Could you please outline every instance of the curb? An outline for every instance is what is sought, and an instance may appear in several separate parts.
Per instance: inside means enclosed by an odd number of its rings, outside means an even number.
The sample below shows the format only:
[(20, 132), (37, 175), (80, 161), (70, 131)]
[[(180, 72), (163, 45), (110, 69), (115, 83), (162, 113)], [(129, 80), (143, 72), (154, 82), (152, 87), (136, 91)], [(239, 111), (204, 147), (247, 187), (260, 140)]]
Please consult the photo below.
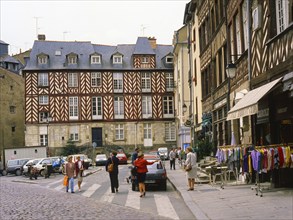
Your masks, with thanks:
[(92, 171), (88, 172), (83, 176), (86, 177), (97, 172), (102, 170), (102, 168), (99, 168), (99, 169)]
[(193, 200), (189, 193), (184, 191), (178, 187), (174, 183), (169, 177), (168, 175), (167, 178), (171, 184), (180, 195), (183, 198), (184, 202), (189, 209), (192, 213), (194, 215), (195, 219), (211, 219), (204, 213), (203, 213), (196, 203)]

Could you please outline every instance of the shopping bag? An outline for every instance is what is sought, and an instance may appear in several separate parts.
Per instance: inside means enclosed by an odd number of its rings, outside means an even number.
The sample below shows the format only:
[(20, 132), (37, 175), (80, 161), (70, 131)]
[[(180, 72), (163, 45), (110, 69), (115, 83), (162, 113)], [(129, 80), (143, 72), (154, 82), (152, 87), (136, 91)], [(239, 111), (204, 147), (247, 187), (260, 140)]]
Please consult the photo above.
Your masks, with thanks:
[(64, 186), (68, 186), (69, 182), (68, 180), (68, 176), (66, 175), (65, 175), (63, 180), (63, 184)]

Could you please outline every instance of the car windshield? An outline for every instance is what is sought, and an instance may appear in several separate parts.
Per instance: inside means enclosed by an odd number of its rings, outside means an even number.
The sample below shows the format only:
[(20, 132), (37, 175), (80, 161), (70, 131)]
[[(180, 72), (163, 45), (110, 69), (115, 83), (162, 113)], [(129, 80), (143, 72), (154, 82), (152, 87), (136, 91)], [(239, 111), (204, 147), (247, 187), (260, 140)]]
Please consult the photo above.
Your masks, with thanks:
[(25, 160), (20, 160), (20, 164), (23, 165), (27, 162), (28, 162), (28, 159), (23, 159)]
[[(150, 171), (151, 170), (163, 169), (163, 166), (161, 162), (155, 162), (155, 163), (151, 165), (147, 165), (147, 167)], [(150, 162), (154, 160), (148, 160), (146, 161), (150, 161)]]
[(18, 160), (12, 160), (8, 161), (8, 166), (11, 166), (18, 165)]
[(117, 157), (124, 157), (126, 155), (122, 154), (117, 154)]
[(106, 155), (97, 155), (96, 158), (99, 159), (106, 158)]

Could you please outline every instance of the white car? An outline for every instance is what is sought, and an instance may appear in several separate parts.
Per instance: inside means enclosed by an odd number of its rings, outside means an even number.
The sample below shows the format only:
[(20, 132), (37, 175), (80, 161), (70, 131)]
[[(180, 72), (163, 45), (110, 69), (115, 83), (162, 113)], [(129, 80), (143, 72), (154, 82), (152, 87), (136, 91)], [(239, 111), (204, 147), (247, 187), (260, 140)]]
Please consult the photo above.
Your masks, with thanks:
[(27, 162), (27, 163), (23, 165), (22, 170), (23, 170), (23, 174), (26, 175), (28, 174), (28, 166), (29, 164), (34, 165), (38, 163), (41, 159), (42, 158), (35, 158), (37, 159), (32, 159)]

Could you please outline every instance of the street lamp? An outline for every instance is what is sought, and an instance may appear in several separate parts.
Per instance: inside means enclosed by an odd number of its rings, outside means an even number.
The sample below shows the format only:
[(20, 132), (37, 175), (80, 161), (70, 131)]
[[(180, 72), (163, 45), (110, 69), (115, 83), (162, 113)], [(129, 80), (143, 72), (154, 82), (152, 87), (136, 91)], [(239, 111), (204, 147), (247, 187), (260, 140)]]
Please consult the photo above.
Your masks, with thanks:
[(49, 127), (49, 123), (53, 120), (52, 119), (51, 117), (47, 117), (46, 119), (47, 127), (47, 156), (51, 156), (49, 154), (49, 129), (48, 131)]
[(226, 67), (226, 73), (228, 78), (230, 79), (235, 77), (236, 73), (236, 65), (233, 63), (229, 63)]
[[(229, 112), (230, 108), (230, 97), (231, 85), (230, 83), (231, 79), (235, 77), (236, 73), (236, 66), (233, 62), (229, 63), (226, 67), (226, 72), (228, 80), (228, 84), (227, 101), (227, 113)], [(228, 122), (228, 130), (227, 141), (231, 140), (230, 139), (231, 131), (231, 125), (229, 120)]]
[(184, 114), (187, 110), (187, 105), (184, 103), (182, 107), (183, 109)]

